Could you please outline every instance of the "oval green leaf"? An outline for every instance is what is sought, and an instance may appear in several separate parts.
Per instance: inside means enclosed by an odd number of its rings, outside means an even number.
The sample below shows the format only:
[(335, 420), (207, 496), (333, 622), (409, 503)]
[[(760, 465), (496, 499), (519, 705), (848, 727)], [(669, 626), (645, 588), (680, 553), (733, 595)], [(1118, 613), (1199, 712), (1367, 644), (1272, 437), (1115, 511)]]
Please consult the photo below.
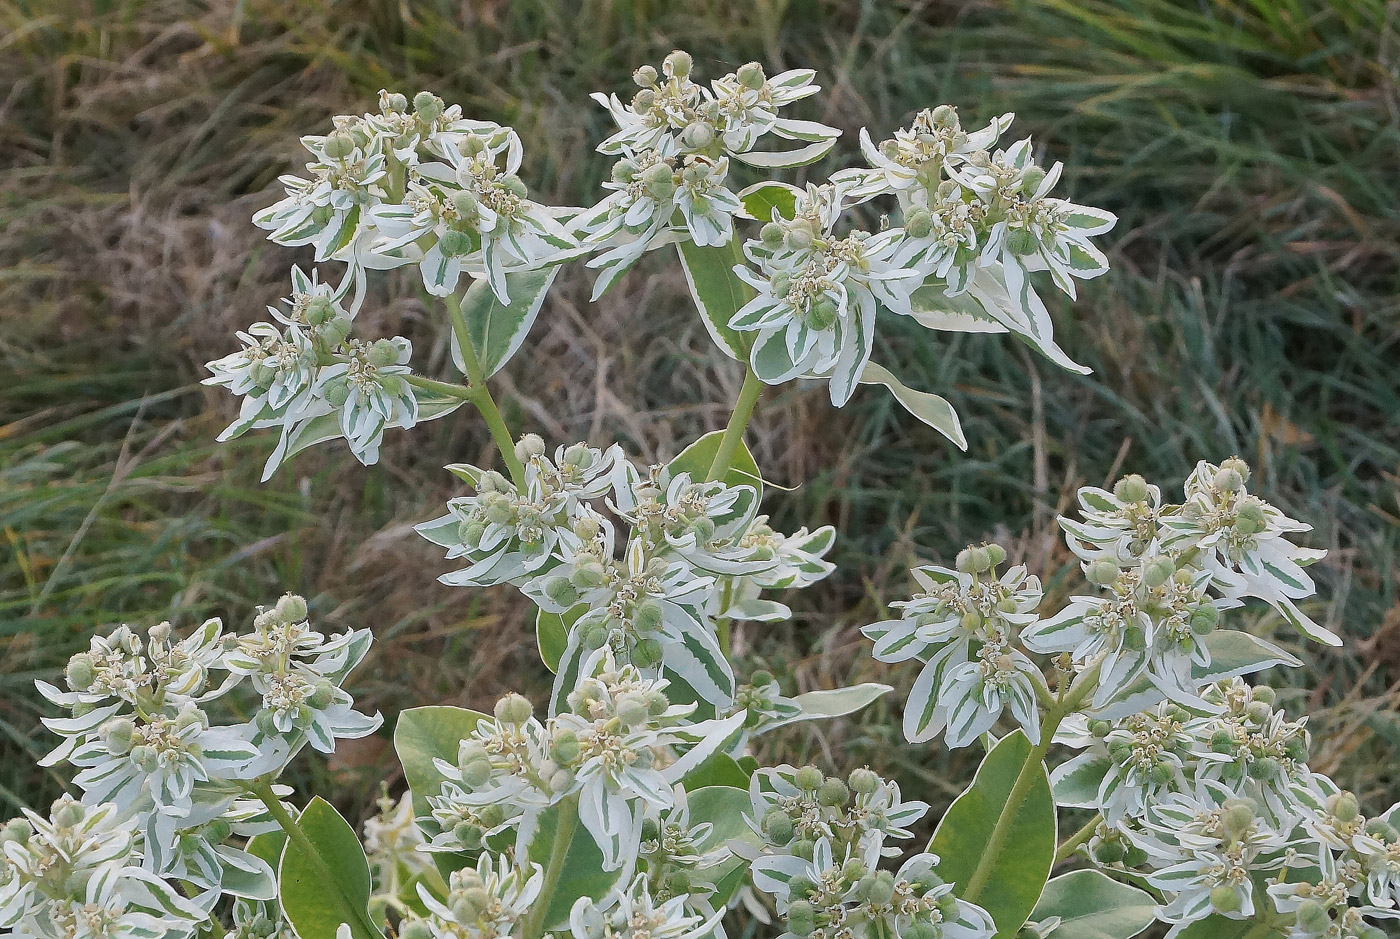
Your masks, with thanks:
[(364, 913), (366, 920), (371, 883), (369, 866), (359, 839), (354, 830), (329, 803), (316, 796), (298, 818), (298, 824), (331, 873), (335, 883), (327, 885), (316, 871), (313, 861), (295, 842), (288, 841), (283, 852), (279, 873), (281, 901), (284, 912), (300, 939), (334, 939), (341, 924), (346, 921), (346, 914), (335, 892)]
[(1133, 939), (1155, 922), (1157, 906), (1152, 897), (1143, 890), (1115, 881), (1100, 871), (1085, 868), (1049, 880), (1029, 919), (1034, 922), (1042, 922), (1052, 917), (1060, 917), (1060, 925), (1046, 935), (1046, 939)]
[[(1013, 937), (1031, 914), (1048, 879), (1056, 849), (1057, 821), (1048, 778), (1043, 763), (1033, 769), (1034, 777), (1023, 801), (1011, 817), (1010, 827), (995, 856), (990, 858), (991, 874), (973, 901), (990, 913), (1002, 938)], [(1027, 762), (1033, 747), (1019, 729), (1001, 740), (988, 754), (977, 771), (973, 783), (951, 804), (931, 839), (928, 850), (941, 858), (936, 871), (963, 896), (970, 879), (988, 850), (996, 825), (1022, 767)]]

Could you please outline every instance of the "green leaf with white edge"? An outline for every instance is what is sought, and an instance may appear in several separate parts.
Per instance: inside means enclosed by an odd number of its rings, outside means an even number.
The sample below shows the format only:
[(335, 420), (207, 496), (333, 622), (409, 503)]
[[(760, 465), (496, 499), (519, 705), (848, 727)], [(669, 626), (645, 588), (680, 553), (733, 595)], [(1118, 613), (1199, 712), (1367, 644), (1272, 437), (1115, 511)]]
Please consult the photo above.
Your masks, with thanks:
[[(705, 480), (723, 438), (724, 431), (714, 431), (706, 434), (688, 446), (667, 464), (667, 468), (673, 476), (682, 473), (689, 473), (693, 481)], [(762, 499), (762, 478), (755, 460), (745, 443), (740, 440), (723, 480), (729, 486), (746, 485), (755, 488), (758, 499)]]
[(1301, 660), (1269, 641), (1238, 630), (1216, 630), (1206, 635), (1204, 642), (1211, 655), (1211, 664), (1203, 668), (1193, 669), (1193, 676), (1198, 682), (1215, 681), (1230, 677), (1251, 674), (1278, 665), (1297, 667), (1302, 665)]
[(891, 686), (878, 683), (864, 683), (850, 687), (808, 692), (795, 696), (793, 702), (802, 709), (803, 713), (768, 725), (770, 729), (801, 721), (827, 719), (844, 716), (863, 709), (885, 694), (893, 690)]
[(278, 870), (285, 845), (287, 841), (287, 836), (280, 828), (270, 831), (261, 833), (254, 836), (248, 840), (245, 850), (268, 863), (276, 875)]
[[(751, 798), (747, 789), (728, 786), (709, 786), (687, 791), (687, 797), (690, 823), (692, 827), (708, 821), (713, 827), (709, 835), (698, 843), (697, 847), (702, 853), (718, 849), (732, 841), (745, 841), (757, 848), (761, 842), (744, 818), (753, 811)], [(745, 881), (750, 862), (730, 852), (726, 852), (726, 860), (705, 869), (699, 876), (705, 881), (716, 885), (718, 891), (710, 898), (716, 908), (723, 907)]]
[[(338, 411), (328, 414), (320, 415), (308, 421), (297, 430), (289, 441), (283, 462), (314, 445), (343, 436), (341, 430), (340, 415)], [(451, 413), (466, 403), (464, 399), (415, 387), (411, 389), (419, 407), (418, 419), (420, 423), (436, 419)]]
[(1061, 773), (1070, 763), (1062, 764), (1056, 768), (1053, 780), (1053, 792), (1056, 802), (1061, 806), (1086, 807), (1095, 805), (1099, 798), (1099, 791), (1104, 779), (1112, 766), (1111, 758), (1106, 755), (1099, 758), (1075, 759), (1073, 769)]
[[(991, 875), (974, 901), (993, 917), (1000, 939), (1013, 938), (1033, 910), (1048, 879), (1057, 845), (1057, 820), (1049, 782), (1041, 762), (1022, 803), (1012, 817), (1009, 830), (992, 862)], [(927, 848), (941, 859), (936, 869), (944, 880), (954, 884), (957, 895), (964, 896), (966, 887), (987, 850), (999, 817), (1021, 769), (1033, 748), (1023, 732), (1016, 730), (1003, 739), (986, 755), (970, 786), (950, 805)]]
[(789, 184), (773, 181), (764, 181), (748, 187), (737, 194), (744, 207), (744, 214), (751, 218), (765, 223), (771, 221), (775, 209), (781, 217), (791, 220), (795, 215), (796, 198), (802, 194), (802, 190)]
[(927, 283), (914, 292), (910, 298), (913, 318), (922, 325), (932, 330), (978, 333), (1008, 333), (1007, 327), (995, 319), (972, 297), (966, 293), (949, 297), (944, 286), (934, 283)]
[(461, 464), (450, 464), (445, 467), (446, 470), (475, 488), (486, 471), (473, 465), (463, 463)]
[(1246, 939), (1282, 939), (1288, 935), (1288, 930), (1273, 928), (1261, 934), (1251, 932), (1258, 924), (1250, 919), (1239, 920), (1214, 914), (1197, 921), (1178, 934), (1175, 939)]
[(729, 755), (721, 752), (712, 755), (688, 773), (681, 781), (687, 792), (709, 787), (736, 787), (747, 791), (752, 771), (747, 771)]
[(755, 296), (754, 290), (733, 272), (734, 266), (745, 264), (737, 235), (723, 246), (699, 246), (690, 241), (677, 242), (677, 249), (689, 289), (709, 333), (721, 350), (742, 362), (748, 358), (748, 338), (727, 326), (736, 312)]
[(1059, 917), (1060, 925), (1047, 934), (1045, 939), (1132, 939), (1148, 928), (1156, 919), (1157, 904), (1149, 894), (1142, 890), (1116, 881), (1099, 871), (1085, 868), (1049, 880), (1030, 918), (1032, 922), (1042, 922), (1053, 917)]
[[(462, 301), (462, 313), (470, 337), (484, 374), (488, 378), (497, 372), (518, 349), (536, 318), (559, 268), (555, 266), (539, 270), (518, 272), (506, 276), (506, 290), (510, 300), (509, 305), (502, 304), (486, 280), (475, 280), (467, 290)], [(452, 339), (452, 357), (458, 369), (466, 374), (465, 363), (454, 332)]]
[(867, 363), (860, 379), (861, 384), (878, 384), (886, 386), (903, 407), (926, 424), (940, 432), (962, 450), (967, 450), (967, 443), (956, 412), (947, 400), (935, 394), (910, 389), (886, 369), (872, 361)]
[(835, 142), (835, 138), (817, 141), (795, 149), (780, 151), (751, 151), (744, 153), (734, 154), (735, 159), (751, 166), (766, 169), (793, 169), (812, 163), (826, 155), (832, 148)]
[(538, 610), (536, 623), (537, 643), (543, 662), (551, 672), (557, 672), (560, 661), (566, 649), (571, 628), (588, 608), (582, 604), (562, 614), (550, 613), (542, 609)]
[(486, 716), (473, 710), (447, 706), (426, 706), (406, 710), (400, 713), (394, 732), (394, 745), (411, 792), (415, 817), (424, 817), (431, 813), (426, 798), (440, 791), (444, 778), (434, 765), (435, 757), (456, 764), (460, 741), (471, 735), (477, 723)]
[(298, 825), (332, 874), (334, 884), (326, 884), (313, 866), (313, 862), (296, 843), (288, 841), (284, 849), (279, 871), (280, 897), (283, 910), (300, 939), (335, 939), (340, 925), (346, 921), (346, 914), (332, 891), (340, 892), (348, 903), (367, 913), (371, 884), (369, 866), (356, 831), (323, 799), (315, 797), (298, 818)]
[[(581, 821), (575, 828), (567, 849), (556, 889), (544, 918), (544, 929), (549, 932), (567, 928), (568, 916), (573, 905), (581, 896), (601, 901), (618, 882), (624, 870), (607, 871), (603, 869), (603, 855)], [(558, 822), (559, 806), (552, 806), (542, 813), (537, 830), (528, 847), (528, 859), (545, 869), (549, 868)]]

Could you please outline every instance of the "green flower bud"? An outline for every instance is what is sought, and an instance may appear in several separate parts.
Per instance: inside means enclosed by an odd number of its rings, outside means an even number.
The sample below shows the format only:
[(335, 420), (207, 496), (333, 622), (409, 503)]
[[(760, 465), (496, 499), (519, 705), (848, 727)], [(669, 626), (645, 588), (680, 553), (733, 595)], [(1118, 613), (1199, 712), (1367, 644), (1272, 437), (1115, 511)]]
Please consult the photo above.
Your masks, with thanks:
[(449, 229), (440, 236), (438, 244), (440, 250), (446, 257), (460, 257), (471, 253), (473, 245), (471, 236), (465, 232)]
[(553, 740), (551, 754), (557, 762), (567, 764), (577, 761), (580, 755), (581, 750), (577, 735), (571, 730), (566, 729), (558, 733)]
[(1192, 612), (1189, 622), (1192, 630), (1197, 636), (1204, 636), (1213, 631), (1218, 624), (1219, 618), (1219, 611), (1213, 604), (1205, 603)]
[(1368, 820), (1365, 826), (1365, 832), (1375, 838), (1386, 843), (1392, 843), (1400, 840), (1400, 836), (1397, 832), (1396, 828), (1381, 818), (1373, 818)]
[(880, 780), (877, 774), (867, 768), (859, 768), (854, 770), (849, 774), (848, 783), (851, 790), (862, 795), (868, 795), (876, 791), (880, 784)]
[(453, 208), (458, 218), (465, 220), (475, 219), (479, 208), (479, 202), (477, 198), (471, 191), (462, 190), (452, 194), (452, 202)]
[(578, 562), (569, 576), (569, 581), (579, 590), (595, 588), (603, 585), (606, 578), (606, 572), (601, 562), (591, 558), (584, 558)]
[[(689, 125), (681, 131), (680, 139), (682, 146), (690, 150), (701, 150), (710, 146), (715, 140), (714, 128), (707, 123), (697, 121)], [(700, 175), (708, 175), (708, 169), (704, 167), (699, 167)]]
[(657, 70), (652, 65), (642, 65), (634, 71), (632, 77), (635, 84), (641, 88), (649, 88), (657, 84), (658, 78)]
[(544, 586), (544, 592), (551, 600), (560, 606), (565, 607), (573, 606), (578, 601), (578, 592), (567, 577), (557, 576), (547, 580)]
[(1236, 491), (1242, 488), (1244, 484), (1243, 476), (1235, 469), (1222, 467), (1216, 473), (1213, 479), (1213, 485), (1216, 490), (1227, 493)]
[(773, 808), (766, 813), (762, 821), (762, 829), (765, 836), (771, 842), (779, 846), (787, 844), (792, 839), (794, 832), (793, 820), (781, 809)]
[(533, 716), (533, 707), (528, 699), (518, 693), (510, 693), (498, 700), (494, 709), (494, 717), (501, 723), (516, 725), (523, 724)]
[(663, 612), (659, 602), (649, 598), (636, 606), (633, 612), (632, 622), (636, 630), (640, 633), (651, 633), (660, 629), (663, 621)]
[(664, 201), (670, 198), (674, 193), (676, 186), (674, 174), (670, 166), (664, 163), (656, 163), (647, 168), (641, 175), (642, 182), (648, 194), (657, 201)]
[(423, 920), (413, 919), (401, 923), (398, 934), (400, 939), (433, 939), (434, 935), (431, 928)]
[(1267, 522), (1264, 511), (1259, 504), (1248, 502), (1239, 507), (1234, 524), (1235, 529), (1241, 533), (1247, 535), (1257, 534), (1267, 528)]
[(1216, 753), (1223, 754), (1227, 754), (1233, 752), (1236, 747), (1236, 743), (1234, 735), (1227, 730), (1223, 729), (1218, 729), (1212, 735), (1210, 743), (1211, 750)]
[(337, 314), (334, 304), (328, 297), (319, 295), (313, 297), (305, 304), (303, 312), (308, 323), (313, 326), (320, 326), (334, 318)]
[(646, 701), (640, 696), (633, 694), (623, 694), (616, 703), (616, 715), (623, 724), (630, 727), (646, 723), (650, 717)]
[(1330, 917), (1325, 907), (1317, 900), (1309, 898), (1302, 901), (1296, 911), (1296, 923), (1309, 933), (1321, 933), (1330, 926)]
[(1108, 720), (1096, 719), (1089, 722), (1088, 727), (1091, 734), (1098, 738), (1104, 738), (1112, 731), (1112, 725)]
[(369, 364), (377, 368), (389, 367), (398, 363), (399, 350), (392, 341), (385, 339), (378, 339), (370, 347), (367, 357)]
[(1039, 248), (1039, 241), (1034, 232), (1024, 228), (1010, 230), (1006, 237), (1006, 246), (1014, 255), (1025, 256), (1035, 253)]
[(992, 543), (985, 545), (993, 569), (1005, 562), (1007, 555), (1005, 548), (998, 544)]
[(821, 772), (814, 766), (809, 765), (799, 768), (796, 772), (794, 781), (798, 788), (809, 792), (815, 791), (822, 785), (824, 778)]
[(1086, 577), (1090, 583), (1101, 586), (1107, 586), (1113, 584), (1118, 578), (1120, 571), (1119, 567), (1113, 562), (1107, 559), (1100, 559), (1089, 564), (1086, 570)]
[(80, 824), (86, 816), (86, 812), (82, 804), (66, 796), (60, 798), (53, 803), (51, 814), (54, 824), (61, 828), (71, 828)]
[(1160, 587), (1170, 580), (1176, 569), (1175, 563), (1169, 557), (1159, 556), (1151, 559), (1143, 565), (1142, 574), (1143, 582), (1150, 588)]
[(800, 937), (809, 936), (815, 929), (815, 912), (811, 903), (805, 900), (796, 900), (789, 904), (787, 915), (789, 931)]
[(1225, 470), (1229, 470), (1239, 474), (1242, 482), (1246, 482), (1250, 479), (1251, 472), (1250, 468), (1246, 462), (1236, 456), (1223, 460), (1219, 467)]
[(659, 640), (653, 637), (647, 637), (638, 641), (633, 650), (632, 658), (635, 665), (640, 668), (650, 668), (660, 664), (664, 655), (664, 650)]
[(1112, 865), (1124, 860), (1125, 850), (1123, 844), (1117, 840), (1103, 841), (1093, 849), (1094, 858), (1099, 864)]
[(515, 446), (515, 454), (522, 463), (543, 455), (545, 451), (545, 445), (541, 437), (536, 434), (530, 433), (522, 436)]
[(1169, 763), (1161, 762), (1154, 765), (1150, 772), (1150, 777), (1153, 783), (1160, 785), (1164, 785), (1168, 784), (1173, 780), (1175, 775), (1173, 769)]
[(775, 298), (785, 298), (790, 291), (791, 279), (787, 274), (779, 273), (774, 275), (770, 282), (770, 291)]
[(79, 652), (70, 658), (65, 668), (65, 676), (67, 683), (72, 690), (81, 692), (90, 689), (96, 679), (96, 672), (93, 658), (90, 654)]
[(928, 237), (931, 233), (933, 225), (933, 219), (928, 210), (919, 206), (910, 209), (905, 216), (905, 231), (912, 238), (920, 239)]
[(1026, 168), (1023, 175), (1021, 191), (1029, 196), (1036, 192), (1046, 177), (1047, 173), (1043, 168), (1037, 165), (1033, 165)]
[(793, 856), (797, 857), (803, 860), (810, 861), (814, 858), (815, 842), (810, 839), (798, 839), (791, 843), (790, 849)]
[(1229, 800), (1223, 808), (1221, 814), (1221, 823), (1227, 833), (1233, 838), (1237, 838), (1250, 828), (1254, 821), (1254, 810), (1250, 804), (1242, 800)]
[(762, 67), (758, 62), (749, 62), (739, 68), (735, 74), (739, 82), (745, 87), (755, 91), (762, 90), (767, 80)]
[(502, 176), (498, 181), (498, 185), (512, 195), (518, 198), (523, 199), (528, 196), (528, 187), (518, 175), (512, 173)]
[(24, 818), (14, 818), (5, 823), (0, 829), (0, 847), (13, 842), (25, 843), (32, 833), (32, 828)]
[(1382, 929), (1370, 924), (1362, 924), (1357, 930), (1356, 935), (1357, 939), (1387, 939), (1387, 933)]
[(811, 305), (806, 318), (809, 327), (818, 331), (823, 331), (831, 328), (835, 323), (839, 314), (839, 307), (836, 301), (824, 294)]
[(306, 704), (314, 710), (324, 710), (333, 702), (336, 688), (330, 681), (323, 679), (316, 682), (312, 692), (306, 699)]
[(1114, 486), (1113, 493), (1119, 500), (1125, 503), (1139, 503), (1146, 502), (1150, 495), (1150, 489), (1145, 479), (1140, 474), (1129, 474), (1120, 479)]
[(437, 120), (443, 113), (445, 109), (444, 102), (438, 97), (427, 91), (420, 91), (413, 99), (414, 110), (419, 118), (427, 123)]
[(770, 671), (763, 669), (758, 669), (753, 672), (750, 677), (750, 684), (755, 687), (763, 687), (775, 682), (775, 677)]
[(930, 116), (934, 125), (940, 127), (945, 127), (954, 126), (957, 122), (956, 108), (950, 105), (944, 104), (936, 107), (932, 110)]
[(633, 110), (640, 114), (644, 114), (652, 109), (655, 103), (656, 95), (652, 89), (642, 89), (635, 94), (631, 103)]
[(349, 134), (342, 132), (337, 132), (328, 136), (323, 143), (322, 151), (327, 158), (338, 160), (342, 160), (351, 155), (355, 149), (355, 141)]
[(1213, 908), (1222, 913), (1231, 913), (1238, 912), (1241, 907), (1241, 902), (1235, 890), (1229, 886), (1221, 885), (1212, 889), (1210, 893), (1210, 902)]
[(811, 246), (815, 238), (815, 232), (810, 222), (802, 217), (788, 223), (785, 235), (787, 245), (790, 249), (798, 251), (803, 250)]
[(824, 780), (817, 790), (819, 804), (837, 808), (843, 807), (850, 799), (850, 791), (844, 782), (837, 778), (832, 777)]
[(1248, 773), (1251, 778), (1262, 781), (1266, 781), (1274, 779), (1280, 771), (1280, 765), (1277, 759), (1270, 757), (1262, 757), (1251, 762), (1248, 767)]
[(488, 758), (483, 754), (480, 758), (467, 762), (459, 764), (459, 770), (463, 783), (469, 789), (476, 789), (486, 784), (492, 776), (493, 768)]
[(594, 623), (586, 627), (581, 637), (585, 648), (592, 650), (599, 649), (608, 642), (609, 631), (606, 626), (600, 623)]
[(784, 227), (778, 222), (771, 221), (762, 226), (760, 232), (760, 238), (763, 244), (770, 249), (775, 249), (782, 244), (785, 233)]
[(985, 547), (971, 546), (960, 551), (956, 557), (955, 562), (956, 569), (965, 573), (981, 573), (987, 571), (990, 567), (990, 556)]
[(668, 75), (682, 79), (688, 77), (691, 71), (693, 63), (692, 57), (688, 53), (681, 50), (675, 50), (667, 55), (663, 63), (664, 69)]
[(395, 92), (387, 95), (384, 100), (384, 107), (387, 111), (400, 112), (406, 111), (408, 107), (408, 100), (404, 94)]

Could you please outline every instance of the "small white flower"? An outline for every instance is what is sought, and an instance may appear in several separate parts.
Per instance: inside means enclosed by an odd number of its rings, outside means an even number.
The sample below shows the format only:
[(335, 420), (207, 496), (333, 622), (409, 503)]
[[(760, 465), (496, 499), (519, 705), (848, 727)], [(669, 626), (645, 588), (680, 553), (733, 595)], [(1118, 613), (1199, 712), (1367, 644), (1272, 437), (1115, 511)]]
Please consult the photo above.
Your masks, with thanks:
[(700, 939), (715, 927), (723, 913), (723, 908), (707, 918), (686, 911), (686, 896), (677, 896), (660, 903), (653, 900), (645, 875), (638, 875), (627, 887), (615, 889), (601, 904), (586, 897), (580, 897), (571, 910), (570, 927), (573, 939)]
[(519, 925), (536, 902), (543, 885), (544, 875), (540, 865), (517, 866), (505, 855), (494, 857), (488, 852), (483, 852), (474, 868), (466, 867), (450, 875), (446, 900), (440, 899), (422, 883), (418, 887), (419, 895), (430, 916), (425, 920), (433, 935), (444, 939), (505, 939), (518, 934)]

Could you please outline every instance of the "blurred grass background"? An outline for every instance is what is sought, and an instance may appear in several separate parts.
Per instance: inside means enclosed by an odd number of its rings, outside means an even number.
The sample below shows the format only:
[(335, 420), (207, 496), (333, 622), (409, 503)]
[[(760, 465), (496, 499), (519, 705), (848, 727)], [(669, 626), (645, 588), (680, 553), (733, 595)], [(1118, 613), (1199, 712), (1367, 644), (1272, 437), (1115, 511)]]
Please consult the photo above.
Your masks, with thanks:
[[(338, 444), (315, 449), (260, 486), (268, 435), (215, 444), (234, 402), (197, 384), (204, 363), (235, 348), (234, 334), (286, 290), (286, 269), (303, 255), (266, 243), (248, 217), (277, 197), (276, 175), (300, 169), (299, 133), (321, 132), (332, 114), (369, 108), (379, 88), (434, 90), (472, 115), (513, 124), (526, 142), (526, 178), (545, 202), (591, 203), (608, 162), (591, 151), (606, 129), (587, 92), (628, 88), (631, 68), (685, 46), (709, 78), (754, 58), (769, 68), (816, 67), (825, 90), (807, 112), (849, 134), (821, 172), (852, 161), (861, 125), (880, 139), (922, 107), (954, 102), (969, 125), (1010, 109), (1046, 159), (1066, 162), (1065, 193), (1120, 214), (1107, 243), (1115, 269), (1055, 312), (1061, 344), (1094, 375), (1059, 373), (1003, 337), (935, 335), (896, 321), (882, 329), (880, 355), (911, 385), (944, 393), (959, 408), (972, 446), (962, 455), (873, 391), (832, 414), (822, 389), (791, 386), (766, 394), (749, 440), (775, 487), (768, 506), (779, 527), (836, 523), (840, 574), (795, 600), (796, 622), (740, 631), (744, 668), (774, 667), (791, 692), (881, 676), (856, 630), (909, 589), (906, 567), (989, 536), (1003, 540), (1061, 595), (1075, 580), (1052, 521), (1077, 487), (1136, 470), (1175, 491), (1196, 460), (1240, 453), (1256, 465), (1256, 488), (1316, 529), (1309, 543), (1330, 549), (1313, 613), (1349, 640), (1341, 651), (1299, 647), (1307, 669), (1269, 675), (1293, 710), (1312, 715), (1316, 762), (1378, 810), (1400, 798), (1400, 621), (1395, 568), (1400, 534), (1400, 4), (1371, 0), (998, 0), (874, 3), (849, 0), (493, 2), (357, 0), (0, 0), (0, 169), (0, 810), (47, 803), (62, 782), (32, 765), (50, 745), (32, 680), (53, 677), (96, 627), (171, 619), (184, 628), (211, 614), (243, 629), (255, 607), (289, 589), (307, 595), (321, 623), (372, 627), (381, 641), (354, 680), (356, 695), (387, 714), (424, 702), (486, 706), (507, 687), (544, 691), (529, 612), (509, 590), (461, 591), (434, 583), (446, 563), (410, 530), (455, 491), (443, 463), (490, 459), (485, 428), (467, 414), (389, 437), (380, 466), (361, 469)], [(597, 306), (580, 267), (564, 275), (524, 348), (497, 383), (511, 424), (555, 441), (620, 439), (639, 456), (661, 459), (724, 420), (741, 375), (714, 351), (689, 304), (678, 268), (659, 252)], [(846, 766), (866, 761), (936, 804), (957, 793), (976, 755), (901, 747), (896, 700), (851, 719), (766, 739), (764, 757)], [(384, 737), (343, 749), (331, 766), (304, 759), (298, 781), (363, 814), (392, 762)], [(405, 277), (382, 278), (361, 323), (412, 338), (424, 361), (444, 361), (442, 318)], [(1242, 625), (1270, 632), (1275, 619), (1253, 611)]]

